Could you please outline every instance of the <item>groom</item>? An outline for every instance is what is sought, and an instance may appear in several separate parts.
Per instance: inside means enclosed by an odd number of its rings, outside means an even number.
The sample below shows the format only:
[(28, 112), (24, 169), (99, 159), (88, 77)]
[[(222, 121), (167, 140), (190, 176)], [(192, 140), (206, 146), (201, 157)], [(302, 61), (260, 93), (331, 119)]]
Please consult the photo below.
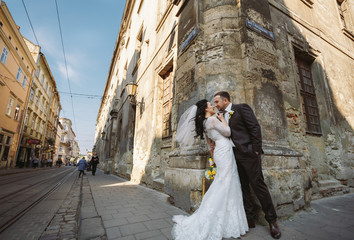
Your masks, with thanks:
[(278, 239), (282, 236), (278, 225), (276, 221), (277, 217), (267, 185), (265, 184), (262, 172), (261, 160), (262, 148), (261, 129), (252, 109), (246, 104), (237, 104), (235, 105), (230, 102), (230, 96), (228, 92), (222, 91), (214, 94), (214, 103), (219, 112), (224, 113), (224, 117), (231, 129), (231, 138), (235, 146), (233, 149), (235, 156), (239, 174), (242, 189), (244, 206), (250, 228), (254, 228), (255, 224), (254, 220), (255, 216), (255, 207), (252, 199), (249, 185), (251, 185), (260, 203), (265, 214), (265, 218), (269, 224), (271, 237)]

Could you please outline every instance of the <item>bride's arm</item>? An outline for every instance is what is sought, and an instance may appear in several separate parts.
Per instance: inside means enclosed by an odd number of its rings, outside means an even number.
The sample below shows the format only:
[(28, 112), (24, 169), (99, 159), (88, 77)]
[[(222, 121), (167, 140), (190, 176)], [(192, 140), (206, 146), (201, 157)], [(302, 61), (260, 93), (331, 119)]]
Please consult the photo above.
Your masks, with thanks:
[(212, 158), (213, 158), (213, 154), (215, 146), (215, 142), (213, 141), (205, 134), (207, 143), (208, 149)]
[(207, 125), (207, 130), (213, 128), (214, 128), (224, 136), (226, 137), (230, 137), (231, 136), (231, 132), (230, 128), (227, 124), (224, 118), (220, 119), (220, 122), (217, 118), (213, 117), (209, 119), (211, 120), (207, 122), (208, 126)]

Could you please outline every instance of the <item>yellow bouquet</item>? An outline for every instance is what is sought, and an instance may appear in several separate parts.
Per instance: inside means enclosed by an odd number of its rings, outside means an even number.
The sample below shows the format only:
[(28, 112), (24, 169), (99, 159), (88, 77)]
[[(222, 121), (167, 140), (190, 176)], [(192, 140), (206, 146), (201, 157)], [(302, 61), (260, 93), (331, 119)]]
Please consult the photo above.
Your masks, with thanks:
[(206, 170), (205, 175), (206, 178), (209, 179), (214, 179), (214, 178), (216, 174), (217, 168), (216, 169), (215, 164), (212, 158), (210, 156), (209, 158), (210, 168)]

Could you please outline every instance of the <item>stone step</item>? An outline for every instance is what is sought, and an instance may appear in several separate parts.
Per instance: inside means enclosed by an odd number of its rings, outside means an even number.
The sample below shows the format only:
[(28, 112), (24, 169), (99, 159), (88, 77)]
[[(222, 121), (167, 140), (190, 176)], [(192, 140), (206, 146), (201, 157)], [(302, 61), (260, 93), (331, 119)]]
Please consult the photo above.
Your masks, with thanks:
[(319, 192), (315, 194), (312, 196), (312, 200), (314, 200), (327, 197), (334, 196), (342, 195), (350, 192), (350, 188), (341, 184), (337, 184), (335, 185), (331, 185), (319, 188)]
[(341, 182), (335, 179), (331, 179), (327, 180), (320, 180), (318, 181), (320, 189), (321, 188), (322, 188), (334, 186), (341, 185)]
[(153, 180), (153, 189), (158, 190), (158, 191), (163, 192), (164, 190), (164, 179), (161, 178), (157, 178)]

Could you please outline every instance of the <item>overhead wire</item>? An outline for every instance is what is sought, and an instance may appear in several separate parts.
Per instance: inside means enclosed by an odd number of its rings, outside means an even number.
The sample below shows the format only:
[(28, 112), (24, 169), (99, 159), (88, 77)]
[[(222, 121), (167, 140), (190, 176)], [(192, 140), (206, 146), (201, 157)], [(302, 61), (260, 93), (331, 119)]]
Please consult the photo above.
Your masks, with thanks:
[(58, 93), (63, 94), (68, 94), (73, 96), (74, 97), (79, 97), (92, 98), (96, 98), (96, 99), (100, 98), (104, 98), (104, 96), (97, 95), (87, 94), (78, 93), (62, 92), (61, 91)]
[(23, 5), (28, 19), (33, 33), (36, 40), (36, 42), (39, 47), (40, 44), (39, 43), (33, 27), (32, 23), (27, 10), (24, 0), (22, 0)]
[(59, 27), (61, 40), (62, 47), (64, 59), (65, 66), (67, 78), (68, 85), (71, 99), (72, 110), (73, 112), (73, 117), (76, 134), (78, 134), (77, 128), (76, 125), (75, 111), (74, 110), (73, 97), (71, 89), (69, 77), (68, 73), (67, 62), (66, 57), (64, 44), (62, 31), (60, 19), (58, 6), (57, 1), (58, 0), (55, 0), (57, 16), (58, 20)]

